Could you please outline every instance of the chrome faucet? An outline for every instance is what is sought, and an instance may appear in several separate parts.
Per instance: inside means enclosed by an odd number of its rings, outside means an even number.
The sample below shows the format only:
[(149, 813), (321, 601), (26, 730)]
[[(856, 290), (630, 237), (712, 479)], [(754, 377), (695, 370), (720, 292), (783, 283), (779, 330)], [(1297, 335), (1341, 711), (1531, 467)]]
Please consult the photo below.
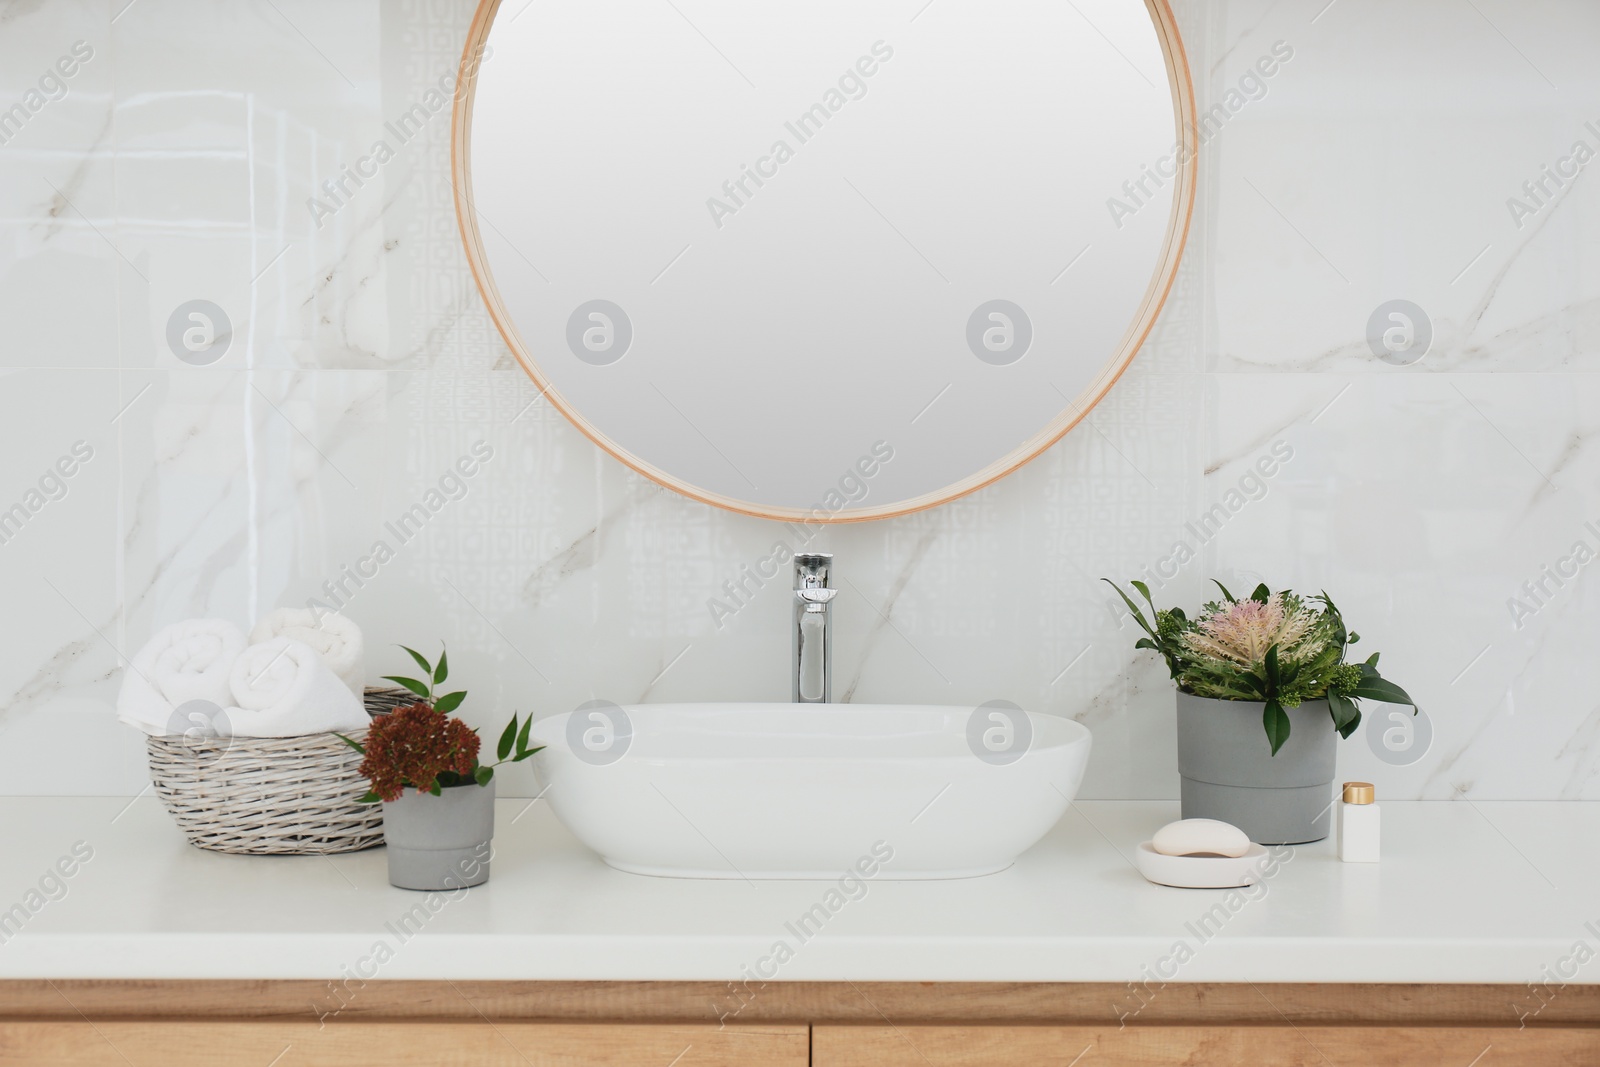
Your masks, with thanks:
[(792, 693), (794, 703), (824, 703), (832, 700), (831, 603), (839, 590), (829, 587), (829, 573), (832, 556), (823, 552), (795, 555), (792, 643), (793, 684)]

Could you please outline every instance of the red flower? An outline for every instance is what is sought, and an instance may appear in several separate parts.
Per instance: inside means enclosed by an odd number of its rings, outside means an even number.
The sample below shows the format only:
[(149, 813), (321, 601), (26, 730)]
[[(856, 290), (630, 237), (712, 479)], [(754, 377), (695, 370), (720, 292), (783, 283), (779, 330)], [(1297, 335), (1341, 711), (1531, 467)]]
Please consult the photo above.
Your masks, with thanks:
[(384, 801), (398, 801), (407, 785), (421, 793), (430, 791), (440, 774), (450, 772), (468, 778), (476, 769), (480, 738), (459, 719), (450, 718), (424, 703), (417, 703), (374, 718), (366, 743), (365, 754), (359, 770), (371, 782), (373, 791)]

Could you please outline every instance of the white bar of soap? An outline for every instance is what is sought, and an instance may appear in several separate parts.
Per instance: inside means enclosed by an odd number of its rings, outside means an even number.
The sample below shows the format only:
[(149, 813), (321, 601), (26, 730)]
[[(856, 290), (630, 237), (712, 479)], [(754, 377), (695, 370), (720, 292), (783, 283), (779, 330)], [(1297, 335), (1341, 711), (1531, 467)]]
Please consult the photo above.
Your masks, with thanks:
[(1197, 818), (1176, 821), (1168, 824), (1155, 833), (1150, 844), (1155, 852), (1170, 856), (1214, 855), (1235, 858), (1244, 856), (1250, 847), (1250, 841), (1244, 832), (1230, 824), (1216, 820)]

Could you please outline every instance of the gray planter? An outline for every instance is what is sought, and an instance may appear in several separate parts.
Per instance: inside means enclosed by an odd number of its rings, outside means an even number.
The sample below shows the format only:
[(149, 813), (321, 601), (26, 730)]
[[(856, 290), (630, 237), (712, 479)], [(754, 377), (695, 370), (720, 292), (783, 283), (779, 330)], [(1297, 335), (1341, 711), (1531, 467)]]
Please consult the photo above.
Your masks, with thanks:
[(1183, 818), (1206, 818), (1231, 823), (1258, 844), (1296, 844), (1322, 840), (1330, 834), (1336, 737), (1326, 700), (1309, 701), (1295, 709), (1287, 709), (1292, 732), (1275, 757), (1262, 725), (1264, 703), (1210, 699), (1177, 692), (1177, 732)]
[(438, 797), (409, 790), (397, 801), (384, 803), (384, 836), (386, 841), (390, 884), (400, 888), (416, 890), (451, 890), (483, 884), (489, 878), (494, 819), (495, 781), (491, 780), (486, 786), (468, 785), (444, 789)]

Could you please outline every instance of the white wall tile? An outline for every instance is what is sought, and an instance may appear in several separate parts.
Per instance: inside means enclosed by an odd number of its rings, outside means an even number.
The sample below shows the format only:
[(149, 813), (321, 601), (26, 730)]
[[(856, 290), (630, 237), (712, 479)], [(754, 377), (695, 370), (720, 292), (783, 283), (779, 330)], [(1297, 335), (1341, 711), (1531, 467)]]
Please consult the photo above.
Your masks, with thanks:
[[(0, 740), (86, 756), (18, 769), (1, 788), (20, 793), (135, 793), (145, 782), (140, 740), (112, 719), (119, 658), (161, 625), (197, 613), (235, 618), (337, 595), (366, 630), (375, 674), (404, 669), (394, 644), (449, 645), (471, 723), (489, 732), (514, 710), (552, 715), (587, 701), (787, 699), (787, 576), (746, 577), (780, 543), (837, 553), (837, 691), (857, 701), (977, 703), (997, 698), (1082, 720), (1096, 733), (1085, 797), (1176, 796), (1171, 688), (1099, 578), (1151, 580), (1162, 603), (1199, 604), (1212, 577), (1328, 590), (1431, 716), (1437, 736), (1424, 760), (1403, 769), (1378, 762), (1360, 735), (1341, 747), (1341, 774), (1375, 780), (1387, 796), (1600, 797), (1600, 706), (1582, 680), (1600, 625), (1585, 568), (1515, 620), (1508, 602), (1600, 525), (1592, 374), (1600, 362), (1600, 191), (1587, 173), (1518, 228), (1505, 203), (1581, 137), (1600, 149), (1600, 76), (1587, 55), (1600, 15), (1578, 0), (1479, 4), (1198, 0), (1177, 5), (1204, 111), (1280, 40), (1295, 56), (1205, 145), (1196, 225), (1167, 310), (1133, 366), (1086, 423), (1011, 478), (942, 508), (897, 520), (828, 529), (803, 546), (786, 526), (713, 510), (660, 489), (601, 453), (537, 395), (490, 323), (462, 255), (449, 182), (449, 115), (443, 112), (372, 179), (334, 194), (325, 188), (457, 61), (473, 2), (60, 4), (11, 13), (0, 37), (0, 103), (16, 95), (77, 38), (93, 41), (96, 57), (9, 145), (0, 185), (0, 367), (0, 406), (13, 435), (0, 467), (0, 507), (79, 436), (106, 442), (79, 482), (0, 551), (0, 590), (29, 609), (6, 616)], [(1410, 368), (1377, 361), (1366, 343), (1367, 317), (1396, 296), (1421, 304), (1436, 330), (1430, 355)], [(221, 305), (235, 330), (227, 353), (208, 366), (189, 366), (165, 340), (173, 309), (194, 298)], [(426, 495), (481, 440), (494, 452), (417, 534), (401, 540), (386, 525)], [(1194, 523), (1280, 441), (1294, 452), (1216, 534), (1197, 538)], [(395, 556), (358, 586), (344, 575), (382, 539)], [(742, 579), (747, 591), (719, 626), (709, 603)], [(504, 788), (532, 789), (520, 768)], [(1173, 568), (1180, 541), (1197, 557)]]

